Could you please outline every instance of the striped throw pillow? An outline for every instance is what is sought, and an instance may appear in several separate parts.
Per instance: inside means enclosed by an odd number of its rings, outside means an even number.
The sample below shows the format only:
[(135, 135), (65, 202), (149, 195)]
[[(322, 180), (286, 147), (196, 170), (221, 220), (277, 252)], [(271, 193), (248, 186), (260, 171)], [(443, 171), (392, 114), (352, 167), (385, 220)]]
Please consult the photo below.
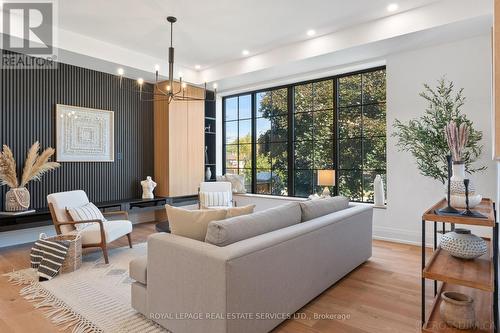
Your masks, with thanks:
[[(77, 208), (71, 208), (67, 209), (68, 212), (73, 220), (74, 221), (97, 220), (106, 221), (106, 220), (100, 210), (92, 203), (89, 203), (85, 205)], [(95, 223), (83, 223), (74, 225), (78, 231), (79, 231)]]
[(208, 208), (213, 207), (222, 206), (226, 207), (230, 205), (230, 199), (229, 197), (230, 193), (228, 192), (200, 192), (200, 202), (202, 207)]

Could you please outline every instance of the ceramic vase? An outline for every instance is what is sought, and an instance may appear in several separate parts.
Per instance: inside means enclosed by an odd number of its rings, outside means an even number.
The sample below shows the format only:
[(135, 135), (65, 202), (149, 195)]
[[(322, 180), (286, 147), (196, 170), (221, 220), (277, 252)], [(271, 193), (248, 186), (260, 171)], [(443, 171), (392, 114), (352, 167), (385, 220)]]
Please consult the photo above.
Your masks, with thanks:
[(210, 167), (207, 167), (206, 170), (205, 174), (205, 178), (206, 180), (210, 180), (212, 176), (212, 173)]
[(385, 201), (384, 184), (382, 179), (380, 175), (376, 175), (374, 182), (374, 205), (377, 206), (383, 206), (385, 205)]
[(470, 329), (475, 327), (475, 315), (473, 303), (473, 300), (470, 296), (456, 292), (452, 292), (448, 291), (441, 294), (442, 301), (440, 307), (440, 316), (446, 323), (446, 324), (459, 329)]
[(450, 253), (452, 256), (463, 259), (473, 259), (481, 256), (487, 252), (487, 245), (485, 241), (481, 238), (475, 235), (471, 234), (471, 231), (467, 229), (456, 228), (454, 231), (449, 232), (445, 234), (441, 237), (440, 247)]
[(14, 212), (25, 211), (29, 209), (30, 203), (30, 193), (26, 188), (22, 187), (23, 188), (12, 188), (6, 193), (5, 198), (5, 210), (8, 212)]
[[(464, 208), (466, 207), (464, 178), (466, 178), (465, 173), (465, 164), (463, 163), (454, 162), (452, 166), (452, 174), (450, 182), (451, 191), (450, 200), (451, 206), (457, 208)], [(473, 182), (469, 182), (469, 208), (473, 208), (480, 203), (482, 199), (481, 195), (476, 193), (476, 190)], [(447, 192), (447, 186), (445, 186), (445, 197)]]

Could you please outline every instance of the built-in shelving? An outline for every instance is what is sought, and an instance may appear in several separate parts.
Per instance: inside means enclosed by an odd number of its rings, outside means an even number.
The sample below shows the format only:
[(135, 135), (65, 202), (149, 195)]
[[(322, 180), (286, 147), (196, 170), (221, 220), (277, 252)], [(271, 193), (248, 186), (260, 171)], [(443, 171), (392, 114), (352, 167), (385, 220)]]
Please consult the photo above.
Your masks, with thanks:
[(214, 99), (214, 91), (207, 91), (207, 98), (205, 102), (205, 146), (207, 150), (205, 159), (204, 170), (210, 168), (212, 174), (211, 179), (205, 179), (205, 181), (216, 181), (216, 115), (216, 107)]

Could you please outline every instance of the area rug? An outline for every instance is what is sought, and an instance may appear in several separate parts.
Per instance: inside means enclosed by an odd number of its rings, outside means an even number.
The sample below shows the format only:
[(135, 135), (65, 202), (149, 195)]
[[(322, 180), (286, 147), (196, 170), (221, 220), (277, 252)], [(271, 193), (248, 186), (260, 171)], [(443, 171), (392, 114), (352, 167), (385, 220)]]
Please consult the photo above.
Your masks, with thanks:
[(63, 330), (71, 329), (74, 333), (85, 333), (152, 332), (169, 332), (137, 312), (131, 306), (131, 280), (128, 273), (130, 260), (147, 254), (147, 243), (134, 245), (133, 249), (126, 247), (115, 249), (109, 251), (110, 264), (104, 264), (101, 252), (95, 252), (84, 256), (84, 261), (80, 269), (74, 272), (59, 275), (50, 281), (38, 282), (35, 269), (26, 269), (5, 274), (13, 284), (25, 285), (19, 293), (25, 298), (33, 303), (35, 307), (43, 311), (52, 322)]

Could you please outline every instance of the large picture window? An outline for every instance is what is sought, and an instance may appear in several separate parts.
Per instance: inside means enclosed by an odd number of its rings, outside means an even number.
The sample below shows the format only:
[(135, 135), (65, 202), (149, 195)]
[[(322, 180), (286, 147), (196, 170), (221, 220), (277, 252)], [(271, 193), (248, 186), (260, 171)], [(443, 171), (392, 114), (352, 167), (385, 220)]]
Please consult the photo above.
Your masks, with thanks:
[(386, 92), (385, 67), (275, 88), (247, 93), (223, 98), (224, 142), (225, 173), (244, 174), (248, 191), (262, 194), (287, 195), (305, 197), (322, 190), (317, 181), (318, 170), (336, 169), (336, 186), (329, 188), (331, 192), (349, 197), (352, 201), (373, 202), (373, 180), (376, 174), (386, 175), (386, 115), (385, 98)]

